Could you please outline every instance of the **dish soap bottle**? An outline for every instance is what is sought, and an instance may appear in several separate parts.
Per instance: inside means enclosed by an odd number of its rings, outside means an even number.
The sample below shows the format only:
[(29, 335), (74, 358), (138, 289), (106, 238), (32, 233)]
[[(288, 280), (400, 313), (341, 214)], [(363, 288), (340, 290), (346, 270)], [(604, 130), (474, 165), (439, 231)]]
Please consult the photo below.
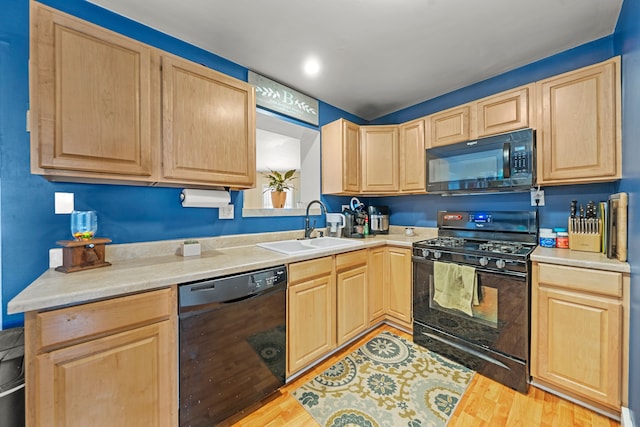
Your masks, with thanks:
[(363, 233), (365, 236), (369, 235), (369, 224), (368, 217), (365, 217), (365, 221)]

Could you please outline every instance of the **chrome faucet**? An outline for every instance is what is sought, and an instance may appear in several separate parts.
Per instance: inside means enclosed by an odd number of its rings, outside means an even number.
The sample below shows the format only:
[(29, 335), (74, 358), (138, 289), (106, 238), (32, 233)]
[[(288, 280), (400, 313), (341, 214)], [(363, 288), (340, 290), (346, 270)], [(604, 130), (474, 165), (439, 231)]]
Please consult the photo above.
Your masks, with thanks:
[(313, 226), (310, 226), (309, 213), (310, 208), (315, 202), (321, 206), (321, 212), (323, 209), (325, 216), (327, 212), (327, 207), (319, 200), (313, 200), (309, 202), (306, 208), (305, 223), (304, 239), (311, 239), (311, 234), (315, 229), (316, 221), (314, 220)]

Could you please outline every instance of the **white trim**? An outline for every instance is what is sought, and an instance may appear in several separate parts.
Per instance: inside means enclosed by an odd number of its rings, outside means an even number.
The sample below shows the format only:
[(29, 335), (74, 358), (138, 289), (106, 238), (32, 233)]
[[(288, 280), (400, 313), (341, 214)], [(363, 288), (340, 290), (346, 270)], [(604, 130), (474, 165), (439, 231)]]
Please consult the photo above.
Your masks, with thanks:
[(626, 407), (622, 407), (621, 426), (624, 427), (633, 427), (633, 421), (629, 408)]

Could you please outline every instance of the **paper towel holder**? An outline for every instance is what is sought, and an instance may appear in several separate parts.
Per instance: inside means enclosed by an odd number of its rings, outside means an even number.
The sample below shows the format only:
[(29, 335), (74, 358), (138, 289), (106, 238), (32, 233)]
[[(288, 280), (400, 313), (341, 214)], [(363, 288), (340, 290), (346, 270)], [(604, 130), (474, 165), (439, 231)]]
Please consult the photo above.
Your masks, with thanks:
[(218, 208), (228, 206), (231, 201), (229, 189), (220, 187), (220, 189), (183, 189), (180, 194), (180, 200), (183, 207)]

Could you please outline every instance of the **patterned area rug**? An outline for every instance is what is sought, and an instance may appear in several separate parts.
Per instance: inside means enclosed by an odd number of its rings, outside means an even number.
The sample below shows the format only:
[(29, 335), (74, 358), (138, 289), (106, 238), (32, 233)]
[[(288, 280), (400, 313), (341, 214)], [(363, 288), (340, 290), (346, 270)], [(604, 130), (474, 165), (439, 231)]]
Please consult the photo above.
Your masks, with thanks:
[(385, 427), (389, 426), (428, 427), (444, 426), (447, 422), (473, 375), (473, 371), (388, 332), (383, 332), (350, 354), (346, 356), (317, 377), (292, 393), (317, 422), (326, 427)]

